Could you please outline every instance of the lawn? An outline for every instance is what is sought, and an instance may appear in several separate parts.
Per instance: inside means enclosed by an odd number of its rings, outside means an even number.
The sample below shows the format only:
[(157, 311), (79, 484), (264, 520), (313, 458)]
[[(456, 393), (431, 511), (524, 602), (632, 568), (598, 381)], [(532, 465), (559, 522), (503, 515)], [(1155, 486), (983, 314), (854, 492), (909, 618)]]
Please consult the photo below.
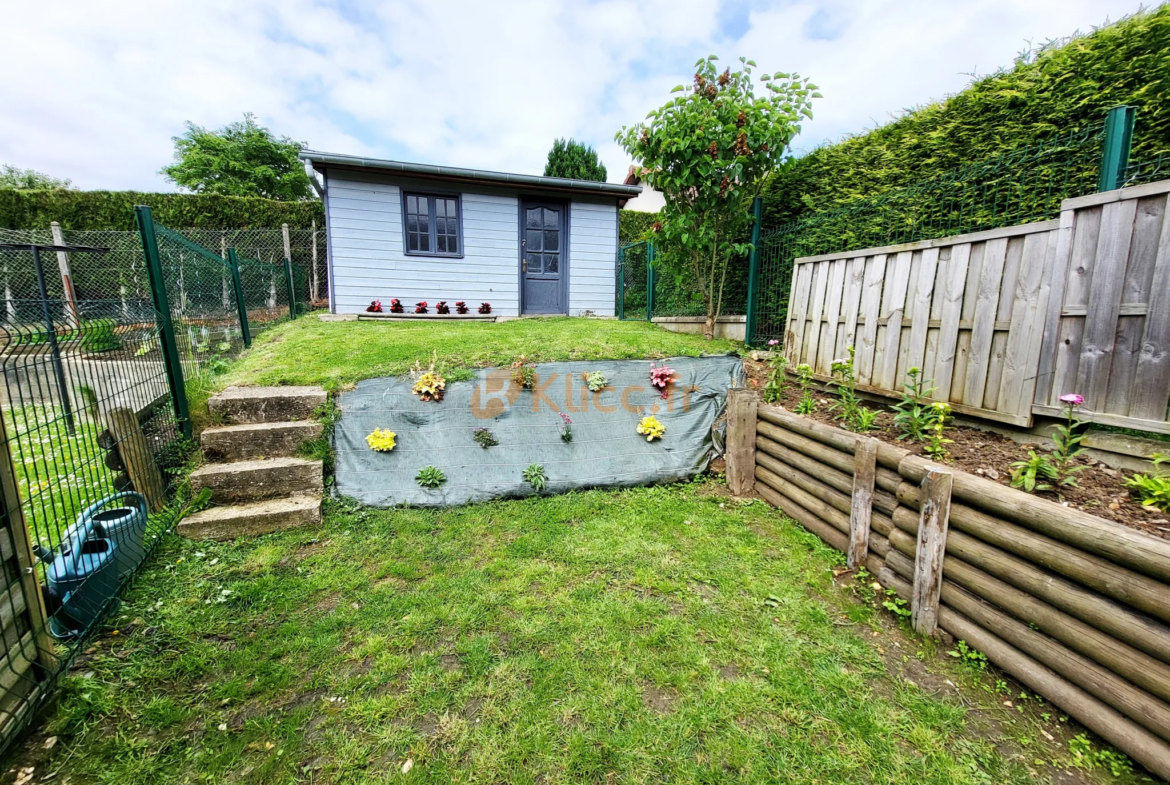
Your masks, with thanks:
[[(759, 501), (732, 502), (716, 480), (498, 502), (439, 511), (362, 509), (329, 502), (324, 526), (222, 544), (171, 539), (68, 679), (49, 721), (13, 761), (55, 781), (159, 785), (172, 782), (689, 783), (1021, 783), (1052, 774), (1045, 761), (1067, 764), (1068, 730), (1039, 704), (1023, 713), (1003, 706), (991, 680), (902, 634), (863, 579), (850, 588), (833, 579), (842, 557)], [(983, 683), (984, 690), (955, 690), (952, 683)]]
[(501, 323), (442, 321), (393, 321), (323, 322), (311, 315), (266, 331), (221, 380), (226, 384), (267, 385), (323, 385), (329, 390), (365, 379), (406, 373), (416, 361), (426, 365), (436, 351), (449, 381), (469, 377), (468, 369), (489, 366), (508, 366), (521, 354), (534, 363), (583, 359), (632, 359), (729, 353), (743, 344), (725, 340), (706, 341), (700, 336), (670, 332), (646, 323), (568, 317), (514, 320)]

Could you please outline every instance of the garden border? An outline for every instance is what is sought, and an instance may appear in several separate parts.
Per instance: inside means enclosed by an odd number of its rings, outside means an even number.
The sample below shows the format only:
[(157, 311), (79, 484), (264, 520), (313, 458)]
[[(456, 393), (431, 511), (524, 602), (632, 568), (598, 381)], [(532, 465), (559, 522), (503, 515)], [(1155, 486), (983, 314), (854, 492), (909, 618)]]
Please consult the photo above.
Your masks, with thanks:
[(865, 476), (855, 479), (857, 445), (869, 438), (801, 417), (779, 407), (759, 404), (754, 391), (739, 389), (733, 398), (741, 415), (728, 418), (728, 445), (755, 445), (727, 451), (727, 474), (737, 496), (755, 492), (870, 572), (908, 606), (915, 629), (928, 634), (937, 626), (981, 651), (992, 662), (1159, 776), (1170, 780), (1170, 543), (1093, 516), (922, 458), (879, 440), (868, 517), (864, 508)]

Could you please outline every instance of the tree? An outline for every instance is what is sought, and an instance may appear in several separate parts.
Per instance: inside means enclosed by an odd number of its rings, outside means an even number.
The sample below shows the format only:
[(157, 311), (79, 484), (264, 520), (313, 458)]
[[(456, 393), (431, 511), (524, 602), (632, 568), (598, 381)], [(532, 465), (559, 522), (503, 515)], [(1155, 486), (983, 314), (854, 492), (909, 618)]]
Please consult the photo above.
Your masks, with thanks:
[(297, 155), (306, 145), (286, 137), (276, 137), (266, 128), (258, 124), (253, 114), (246, 113), (242, 122), (231, 123), (218, 131), (210, 131), (191, 122), (186, 123), (187, 133), (173, 139), (175, 147), (175, 163), (160, 170), (170, 181), (191, 192), (237, 196), (254, 196), (287, 201), (309, 199), (313, 196), (308, 175)]
[(684, 93), (648, 115), (646, 121), (622, 129), (615, 138), (640, 166), (643, 181), (664, 193), (665, 205), (653, 229), (657, 243), (656, 263), (692, 280), (706, 307), (705, 338), (713, 339), (715, 323), (721, 312), (727, 270), (733, 259), (742, 263), (751, 247), (747, 237), (752, 217), (751, 202), (760, 192), (769, 173), (781, 166), (789, 144), (800, 129), (800, 118), (811, 118), (811, 100), (822, 96), (806, 78), (779, 72), (759, 77), (768, 92), (763, 98), (755, 95), (751, 76), (755, 62), (741, 57), (742, 70), (717, 72), (714, 55), (697, 61), (692, 91), (677, 85), (671, 93)]
[(24, 190), (67, 189), (71, 187), (71, 180), (56, 178), (36, 171), (32, 169), (22, 169), (6, 164), (0, 167), (0, 188), (20, 189)]
[(607, 168), (600, 162), (596, 151), (592, 146), (570, 139), (556, 138), (549, 152), (544, 174), (547, 177), (557, 177), (580, 180), (605, 182), (607, 178)]

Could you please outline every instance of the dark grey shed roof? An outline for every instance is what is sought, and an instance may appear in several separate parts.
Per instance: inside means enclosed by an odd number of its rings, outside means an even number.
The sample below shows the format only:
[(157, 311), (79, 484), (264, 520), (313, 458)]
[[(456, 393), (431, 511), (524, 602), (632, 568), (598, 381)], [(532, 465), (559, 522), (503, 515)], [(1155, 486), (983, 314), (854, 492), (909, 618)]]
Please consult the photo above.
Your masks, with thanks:
[(314, 164), (316, 168), (325, 167), (335, 167), (354, 170), (386, 172), (452, 182), (475, 182), (490, 185), (506, 185), (567, 192), (629, 198), (642, 192), (641, 186), (594, 182), (563, 178), (506, 173), (483, 170), (385, 160), (307, 150), (303, 150), (299, 157)]

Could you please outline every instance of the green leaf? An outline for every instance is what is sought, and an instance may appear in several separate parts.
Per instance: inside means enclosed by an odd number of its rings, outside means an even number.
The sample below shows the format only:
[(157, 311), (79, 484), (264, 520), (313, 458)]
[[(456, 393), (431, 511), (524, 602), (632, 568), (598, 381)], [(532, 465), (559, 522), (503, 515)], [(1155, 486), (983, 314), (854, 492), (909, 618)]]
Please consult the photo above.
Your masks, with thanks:
[(686, 89), (683, 85), (677, 85), (669, 92), (674, 93), (680, 92)]
[(753, 60), (747, 60), (746, 64), (753, 67), (758, 67), (756, 62)]
[(716, 55), (712, 54), (708, 56), (707, 60), (710, 61), (716, 61), (719, 59)]

